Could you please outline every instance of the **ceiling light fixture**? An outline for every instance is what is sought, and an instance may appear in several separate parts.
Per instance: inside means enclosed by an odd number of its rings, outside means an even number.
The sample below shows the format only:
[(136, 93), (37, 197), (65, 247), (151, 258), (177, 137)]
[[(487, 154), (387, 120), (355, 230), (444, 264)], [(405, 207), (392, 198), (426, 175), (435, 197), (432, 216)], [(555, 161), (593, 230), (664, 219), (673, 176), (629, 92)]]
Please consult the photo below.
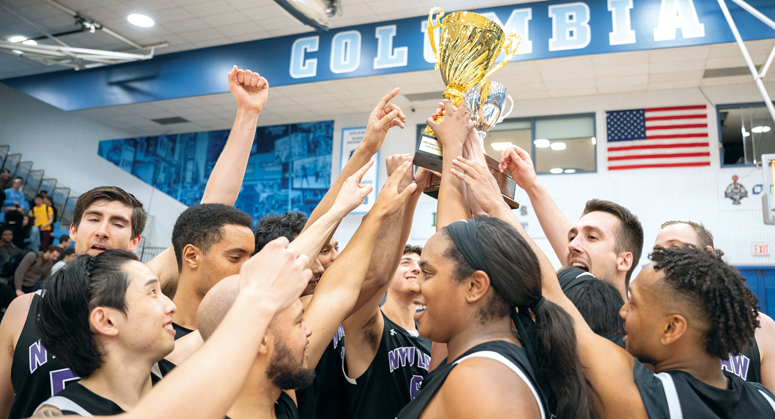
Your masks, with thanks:
[(752, 132), (755, 133), (765, 133), (770, 131), (772, 129), (768, 126), (757, 126), (752, 128)]
[(275, 2), (291, 15), (302, 23), (309, 26), (319, 31), (327, 31), (329, 26), (328, 17), (334, 16), (341, 6), (341, 0), (275, 0)]
[(26, 40), (28, 39), (24, 36), (16, 35), (18, 36), (13, 36), (9, 38), (8, 37), (8, 41), (12, 43), (16, 43), (21, 42)]
[(595, 145), (596, 145), (596, 137), (591, 137), (592, 144)]
[(564, 173), (568, 174), (572, 174), (576, 172), (576, 170), (574, 169), (566, 169), (565, 168)]
[(27, 45), (38, 45), (38, 43), (34, 40), (24, 40), (23, 42), (22, 40), (22, 44)]
[(155, 23), (153, 19), (145, 15), (141, 14), (130, 14), (127, 18), (128, 21), (134, 25), (140, 27), (152, 27)]
[(551, 149), (557, 151), (565, 150), (567, 147), (566, 143), (562, 142), (556, 142), (551, 144)]
[(546, 148), (550, 147), (550, 141), (547, 139), (536, 139), (534, 142), (535, 147), (538, 148)]
[(505, 150), (513, 145), (511, 142), (496, 142), (491, 144), (491, 147), (495, 150), (500, 151)]
[(552, 168), (551, 170), (550, 168), (550, 173), (555, 174), (560, 174), (564, 172), (564, 169), (562, 168)]

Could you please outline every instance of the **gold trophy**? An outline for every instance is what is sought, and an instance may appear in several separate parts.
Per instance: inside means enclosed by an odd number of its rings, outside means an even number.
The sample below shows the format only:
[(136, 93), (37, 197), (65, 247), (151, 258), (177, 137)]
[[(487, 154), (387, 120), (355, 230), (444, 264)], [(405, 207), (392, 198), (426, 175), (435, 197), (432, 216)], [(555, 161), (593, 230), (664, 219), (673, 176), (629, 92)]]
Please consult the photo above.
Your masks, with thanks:
[[(508, 63), (515, 53), (519, 44), (519, 37), (515, 34), (505, 35), (501, 27), (493, 21), (481, 15), (470, 12), (456, 12), (449, 15), (440, 22), (445, 13), (437, 6), (430, 11), (428, 19), (428, 34), (431, 46), (437, 59), (435, 70), (441, 72), (443, 82), (447, 86), (443, 94), (444, 98), (450, 100), (457, 108), (466, 100), (464, 94), (479, 82), (487, 78)], [(442, 172), (442, 149), (431, 128), (426, 126), (418, 141), (413, 161), (415, 165), (426, 168), (438, 173)], [(504, 187), (508, 182), (504, 179), (498, 179), (498, 175), (505, 176), (497, 171), (497, 162), (493, 159), (488, 159), (488, 166), (495, 164), (496, 178), (506, 199), (510, 195), (512, 199), (514, 191), (509, 191), (509, 187)], [(433, 176), (430, 186), (424, 190), (429, 195), (437, 197), (440, 181), (439, 176)], [(501, 50), (505, 51), (506, 57), (498, 65), (491, 69)], [(438, 50), (433, 35), (435, 28), (441, 28)], [(436, 121), (441, 122), (443, 118), (443, 113)]]

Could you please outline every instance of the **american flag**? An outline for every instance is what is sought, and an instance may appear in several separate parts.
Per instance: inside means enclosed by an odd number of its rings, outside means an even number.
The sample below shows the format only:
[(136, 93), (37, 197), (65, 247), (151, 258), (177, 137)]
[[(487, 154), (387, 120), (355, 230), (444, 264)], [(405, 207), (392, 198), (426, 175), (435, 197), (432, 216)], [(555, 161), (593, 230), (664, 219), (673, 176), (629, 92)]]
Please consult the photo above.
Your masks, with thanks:
[(710, 151), (708, 135), (707, 105), (698, 105), (613, 111), (608, 111), (606, 117), (608, 141), (608, 170), (647, 168), (702, 166), (710, 166)]

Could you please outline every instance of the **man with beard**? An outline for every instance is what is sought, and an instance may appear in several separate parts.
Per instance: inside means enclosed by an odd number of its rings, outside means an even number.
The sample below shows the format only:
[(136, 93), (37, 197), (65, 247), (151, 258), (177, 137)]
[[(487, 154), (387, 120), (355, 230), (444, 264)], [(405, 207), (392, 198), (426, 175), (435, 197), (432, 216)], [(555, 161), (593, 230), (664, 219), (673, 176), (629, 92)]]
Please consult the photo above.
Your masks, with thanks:
[(543, 230), (555, 253), (563, 266), (575, 268), (566, 270), (560, 280), (563, 290), (567, 289), (567, 282), (592, 278), (588, 276), (577, 278), (585, 272), (591, 273), (594, 277), (612, 283), (619, 291), (625, 301), (627, 300), (627, 289), (633, 271), (637, 266), (643, 249), (643, 229), (637, 217), (624, 207), (609, 201), (594, 199), (587, 202), (581, 217), (575, 225), (571, 225), (557, 206), (547, 190), (537, 178), (530, 154), (517, 146), (512, 146), (501, 153), (500, 172), (509, 172), (519, 187), (526, 191)]
[[(0, 419), (9, 415), (12, 419), (29, 417), (38, 405), (65, 386), (61, 383), (53, 383), (50, 373), (58, 371), (57, 379), (71, 382), (77, 377), (39, 346), (39, 337), (30, 318), (39, 301), (40, 295), (31, 293), (13, 300), (0, 324)], [(131, 194), (116, 186), (100, 186), (82, 194), (76, 202), (70, 236), (75, 242), (76, 254), (96, 255), (110, 249), (135, 250), (139, 246), (147, 217), (142, 204)], [(238, 195), (255, 134), (258, 116), (268, 97), (268, 85), (265, 79), (250, 71), (237, 70), (236, 65), (228, 75), (229, 87), (238, 104), (237, 115), (228, 140), (210, 176), (202, 199), (203, 203), (211, 202), (233, 205)], [(164, 289), (178, 281), (178, 269), (173, 249), (170, 247), (146, 264), (156, 274)], [(43, 356), (37, 368), (31, 369), (31, 353), (35, 347)]]
[[(351, 312), (359, 296), (373, 250), (382, 224), (404, 208), (407, 198), (417, 189), (414, 183), (399, 192), (398, 186), (402, 178), (412, 168), (410, 162), (404, 162), (386, 182), (371, 210), (366, 216), (347, 247), (325, 273), (307, 309), (299, 301), (276, 316), (258, 352), (256, 359), (239, 396), (226, 415), (233, 419), (266, 418), (285, 418), (298, 417), (296, 389), (308, 386), (312, 381), (315, 367), (342, 320)], [(222, 320), (237, 297), (238, 291), (233, 280), (226, 280), (215, 286), (201, 303), (198, 319), (199, 331), (206, 339)], [(358, 206), (373, 188), (366, 186), (358, 185), (365, 171), (373, 164), (369, 162), (342, 185), (340, 194), (350, 197), (349, 210)], [(337, 199), (330, 212), (338, 212), (342, 210)], [(373, 298), (376, 292), (365, 297)]]
[[(772, 391), (775, 387), (775, 321), (765, 314), (760, 312), (758, 318), (760, 325), (755, 331), (755, 339), (744, 347), (740, 355), (730, 355), (729, 359), (721, 362), (722, 368), (735, 374), (747, 381), (760, 383)], [(654, 244), (655, 249), (660, 246), (665, 248), (689, 244), (721, 255), (720, 251), (714, 248), (713, 235), (703, 225), (688, 221), (668, 221), (663, 224)]]

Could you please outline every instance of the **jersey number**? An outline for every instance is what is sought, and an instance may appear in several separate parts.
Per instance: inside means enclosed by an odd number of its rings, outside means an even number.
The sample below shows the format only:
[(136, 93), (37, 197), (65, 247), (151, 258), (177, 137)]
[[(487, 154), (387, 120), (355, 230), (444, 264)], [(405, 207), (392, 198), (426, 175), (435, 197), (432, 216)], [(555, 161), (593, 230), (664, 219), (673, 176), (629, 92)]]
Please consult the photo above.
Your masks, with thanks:
[(417, 375), (413, 375), (412, 379), (410, 381), (410, 392), (411, 400), (414, 400), (419, 392), (423, 381), (423, 376)]

